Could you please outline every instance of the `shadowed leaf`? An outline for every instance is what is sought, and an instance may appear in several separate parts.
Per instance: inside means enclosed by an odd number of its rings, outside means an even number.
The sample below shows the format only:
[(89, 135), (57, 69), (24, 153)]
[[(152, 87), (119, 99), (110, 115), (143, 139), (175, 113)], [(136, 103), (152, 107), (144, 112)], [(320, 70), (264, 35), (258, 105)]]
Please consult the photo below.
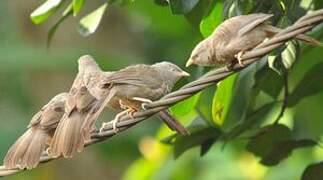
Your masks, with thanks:
[(302, 176), (301, 180), (322, 180), (323, 178), (323, 162), (318, 162), (320, 163), (315, 163), (308, 166), (307, 166), (302, 175)]
[(185, 14), (189, 12), (198, 4), (199, 0), (169, 0), (170, 7), (173, 14)]

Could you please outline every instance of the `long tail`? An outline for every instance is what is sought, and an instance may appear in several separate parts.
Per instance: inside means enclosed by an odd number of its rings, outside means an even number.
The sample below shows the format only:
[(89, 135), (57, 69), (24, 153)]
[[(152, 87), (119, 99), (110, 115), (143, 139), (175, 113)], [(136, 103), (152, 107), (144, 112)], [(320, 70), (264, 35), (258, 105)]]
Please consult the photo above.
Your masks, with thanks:
[(24, 168), (30, 169), (35, 168), (39, 164), (39, 160), (43, 152), (47, 146), (46, 143), (49, 136), (43, 129), (30, 128), (13, 144), (7, 153), (4, 159), (4, 166), (7, 168), (15, 168), (26, 169)]
[(77, 111), (73, 111), (70, 115), (65, 114), (58, 125), (53, 138), (50, 145), (50, 155), (54, 157), (58, 157), (62, 155), (63, 157), (68, 158), (69, 158), (73, 157), (76, 152), (80, 152), (83, 150), (84, 144), (84, 140), (82, 136), (82, 125), (84, 121), (86, 114)]
[(158, 114), (158, 115), (168, 127), (172, 130), (173, 130), (182, 135), (184, 135), (188, 134), (188, 132), (185, 128), (185, 127), (180, 124), (176, 119), (176, 118), (171, 115), (167, 110), (163, 110), (165, 111), (160, 111)]
[[(319, 41), (315, 39), (304, 34), (301, 34), (296, 36), (296, 39), (302, 41), (307, 44), (314, 46), (323, 46), (323, 44)], [(262, 28), (271, 35), (273, 35), (280, 32), (282, 29), (269, 25), (263, 25)]]

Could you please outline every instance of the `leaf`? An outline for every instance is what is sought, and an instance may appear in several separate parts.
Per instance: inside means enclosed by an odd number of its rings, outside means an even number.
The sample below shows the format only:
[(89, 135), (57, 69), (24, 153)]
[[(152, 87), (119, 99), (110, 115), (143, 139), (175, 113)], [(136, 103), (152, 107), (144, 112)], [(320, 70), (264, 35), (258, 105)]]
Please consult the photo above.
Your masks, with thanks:
[(214, 6), (215, 5), (215, 1), (211, 1), (207, 0), (208, 1), (203, 0), (201, 1), (199, 1), (199, 2), (189, 13), (185, 14), (185, 17), (186, 19), (194, 28), (199, 29), (200, 23), (202, 19), (210, 13)]
[(254, 94), (252, 94), (252, 90), (255, 82), (256, 64), (253, 64), (246, 68), (238, 74), (238, 76), (235, 83), (233, 92), (232, 93), (231, 103), (228, 110), (226, 119), (225, 119), (224, 123), (221, 128), (225, 130), (226, 131), (231, 130), (237, 123), (242, 122), (244, 121), (247, 114), (248, 108)]
[(199, 0), (169, 0), (170, 7), (173, 14), (187, 14), (189, 12), (198, 4)]
[(63, 13), (61, 18), (53, 25), (55, 26), (52, 26), (47, 35), (47, 41), (46, 45), (48, 49), (49, 48), (52, 41), (52, 39), (57, 30), (61, 23), (67, 19), (72, 13), (72, 6), (71, 3)]
[(267, 66), (265, 66), (263, 67), (255, 73), (255, 84), (254, 88), (256, 92), (261, 91), (263, 91), (274, 99), (276, 99), (280, 92), (281, 92), (283, 85), (283, 80), (282, 76), (281, 76), (276, 73), (270, 68)]
[(262, 128), (260, 130), (255, 136), (253, 136), (247, 144), (247, 150), (260, 157), (264, 157), (270, 152), (272, 147), (276, 142), (289, 139), (291, 138), (291, 131), (287, 126), (280, 124), (276, 124), (278, 125), (269, 125)]
[(203, 18), (200, 24), (200, 29), (201, 33), (204, 37), (208, 37), (214, 30), (222, 21), (222, 13), (223, 5), (222, 1), (218, 0), (214, 3), (213, 8), (209, 14)]
[(175, 141), (174, 146), (174, 157), (177, 158), (186, 151), (191, 148), (202, 144), (207, 140), (219, 137), (220, 133), (221, 132), (217, 129), (213, 127), (203, 127), (205, 128), (200, 128), (195, 130), (188, 135), (182, 136), (178, 136)]
[(322, 91), (323, 89), (323, 64), (322, 62), (315, 65), (305, 74), (303, 78), (292, 92), (289, 97), (288, 106), (290, 107), (295, 105), (303, 98), (314, 95)]
[(285, 44), (287, 44), (285, 49), (282, 53), (281, 55), (282, 57), (282, 62), (284, 66), (286, 69), (290, 69), (297, 59), (298, 55), (299, 47), (297, 42), (293, 41), (290, 41)]
[(261, 163), (268, 166), (273, 166), (278, 164), (279, 162), (288, 157), (291, 155), (292, 151), (298, 148), (302, 148), (309, 147), (313, 146), (317, 144), (315, 141), (308, 139), (304, 139), (300, 140), (287, 140), (276, 142), (267, 154), (261, 159)]
[(99, 24), (102, 18), (108, 4), (106, 3), (105, 3), (102, 5), (97, 9), (91, 13), (82, 18), (80, 21), (78, 28), (79, 33), (84, 36), (87, 36), (95, 32), (98, 27)]
[(209, 105), (212, 104), (213, 99), (209, 97), (211, 97), (214, 96), (216, 87), (214, 86), (210, 86), (210, 87), (205, 89), (202, 91), (196, 106), (196, 110), (203, 120), (205, 120), (209, 125), (213, 125), (214, 124), (212, 118), (212, 106)]
[(215, 138), (211, 138), (204, 141), (201, 145), (200, 155), (203, 156), (207, 153), (215, 142), (216, 142), (217, 138), (217, 137)]
[(74, 0), (72, 1), (73, 7), (73, 16), (76, 16), (80, 11), (84, 4), (85, 0)]
[(217, 89), (213, 98), (212, 107), (212, 112), (213, 122), (217, 125), (221, 126), (223, 123), (225, 119), (231, 103), (231, 100), (233, 93), (234, 84), (236, 80), (237, 76), (237, 74), (233, 74), (220, 82), (218, 85)]
[(226, 142), (227, 141), (231, 140), (237, 137), (244, 132), (251, 129), (255, 124), (259, 124), (270, 111), (275, 103), (273, 102), (266, 104), (249, 114), (247, 115), (246, 120), (237, 125), (228, 132), (229, 133), (224, 134), (223, 138)]
[(308, 166), (307, 166), (302, 175), (301, 180), (322, 180), (323, 178), (323, 160), (322, 162), (311, 164)]
[(187, 115), (190, 111), (194, 110), (199, 98), (201, 94), (202, 93), (198, 93), (193, 96), (187, 99), (176, 104), (170, 108), (171, 112), (175, 114), (177, 116), (182, 116)]
[(62, 0), (48, 0), (31, 13), (30, 17), (33, 23), (35, 24), (39, 24), (43, 22), (50, 16), (55, 12), (56, 12), (59, 6), (62, 2)]

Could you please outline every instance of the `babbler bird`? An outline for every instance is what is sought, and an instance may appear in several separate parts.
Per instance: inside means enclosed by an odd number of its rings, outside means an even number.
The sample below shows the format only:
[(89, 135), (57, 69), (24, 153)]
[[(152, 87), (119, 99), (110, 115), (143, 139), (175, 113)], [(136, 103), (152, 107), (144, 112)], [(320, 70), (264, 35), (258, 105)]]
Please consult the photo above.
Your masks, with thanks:
[[(140, 110), (142, 103), (154, 101), (159, 99), (166, 94), (170, 92), (173, 87), (178, 80), (183, 77), (189, 76), (189, 74), (181, 69), (173, 63), (167, 62), (161, 62), (151, 65), (145, 65), (143, 64), (131, 66), (120, 70), (107, 77), (100, 83), (104, 88), (109, 89), (109, 93), (106, 98), (104, 104), (108, 104), (110, 106), (115, 109), (119, 109), (120, 107), (125, 110), (118, 114), (113, 122), (113, 128), (117, 132), (116, 123), (120, 118), (123, 115), (127, 113), (131, 115), (136, 111)], [(108, 123), (104, 123), (101, 128), (102, 130), (106, 127)], [(167, 111), (163, 111), (162, 114), (158, 114), (163, 117), (163, 115), (167, 114)], [(183, 134), (187, 132), (184, 128), (180, 130)], [(174, 121), (170, 119), (170, 124), (173, 125)], [(180, 124), (176, 124), (180, 127)]]
[[(93, 125), (97, 117), (93, 117), (93, 112), (97, 110), (100, 105), (100, 101), (99, 101), (90, 93), (86, 87), (86, 83), (88, 83), (88, 80), (101, 76), (101, 70), (97, 64), (92, 62), (92, 58), (89, 56), (82, 56), (78, 61), (79, 67), (79, 71), (74, 81), (70, 90), (70, 95), (66, 102), (65, 109), (65, 113), (60, 122), (55, 133), (52, 141), (50, 145), (50, 155), (54, 157), (62, 156), (66, 158), (71, 158), (76, 152), (80, 152), (83, 150), (85, 142), (89, 137), (90, 132), (94, 129)], [(91, 123), (87, 122), (91, 120)], [(88, 125), (85, 127), (83, 126)]]
[(38, 164), (41, 156), (48, 146), (53, 136), (55, 130), (60, 120), (64, 113), (64, 109), (65, 103), (69, 96), (69, 93), (61, 93), (52, 98), (49, 103), (42, 107), (38, 113), (34, 115), (29, 125), (27, 130), (11, 147), (7, 153), (4, 160), (4, 166), (9, 169), (16, 168), (23, 169), (27, 168), (28, 169), (35, 168)]
[[(186, 68), (187, 67), (193, 64), (199, 65), (203, 65), (226, 64), (228, 69), (237, 60), (241, 66), (245, 66), (241, 60), (241, 57), (245, 51), (247, 51), (255, 47), (262, 42), (267, 38), (272, 36), (281, 31), (281, 29), (275, 27), (268, 24), (266, 24), (267, 20), (273, 16), (272, 14), (267, 14), (259, 13), (257, 14), (253, 14), (236, 16), (229, 19), (225, 21), (217, 27), (211, 35), (199, 43), (193, 50), (189, 59), (186, 64)], [(321, 45), (321, 43), (314, 39), (308, 36), (302, 34), (295, 37), (299, 40), (312, 45)]]

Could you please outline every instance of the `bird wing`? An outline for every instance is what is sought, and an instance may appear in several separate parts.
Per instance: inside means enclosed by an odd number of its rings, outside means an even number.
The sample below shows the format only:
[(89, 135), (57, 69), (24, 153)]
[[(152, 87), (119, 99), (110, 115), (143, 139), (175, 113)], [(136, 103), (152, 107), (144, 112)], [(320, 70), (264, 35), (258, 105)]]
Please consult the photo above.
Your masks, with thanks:
[(273, 16), (273, 14), (269, 14), (257, 13), (259, 14), (255, 14), (245, 15), (241, 21), (242, 23), (243, 21), (243, 26), (238, 32), (238, 36), (242, 36), (249, 32), (259, 25), (263, 23), (267, 20)]
[(162, 84), (162, 80), (157, 78), (156, 77), (156, 70), (147, 65), (138, 65), (134, 66), (131, 66), (127, 68), (121, 70), (114, 73), (103, 80), (103, 84), (108, 85), (113, 84), (111, 85), (120, 84), (126, 84), (138, 86), (145, 86), (149, 85), (150, 88), (154, 89), (159, 88)]

